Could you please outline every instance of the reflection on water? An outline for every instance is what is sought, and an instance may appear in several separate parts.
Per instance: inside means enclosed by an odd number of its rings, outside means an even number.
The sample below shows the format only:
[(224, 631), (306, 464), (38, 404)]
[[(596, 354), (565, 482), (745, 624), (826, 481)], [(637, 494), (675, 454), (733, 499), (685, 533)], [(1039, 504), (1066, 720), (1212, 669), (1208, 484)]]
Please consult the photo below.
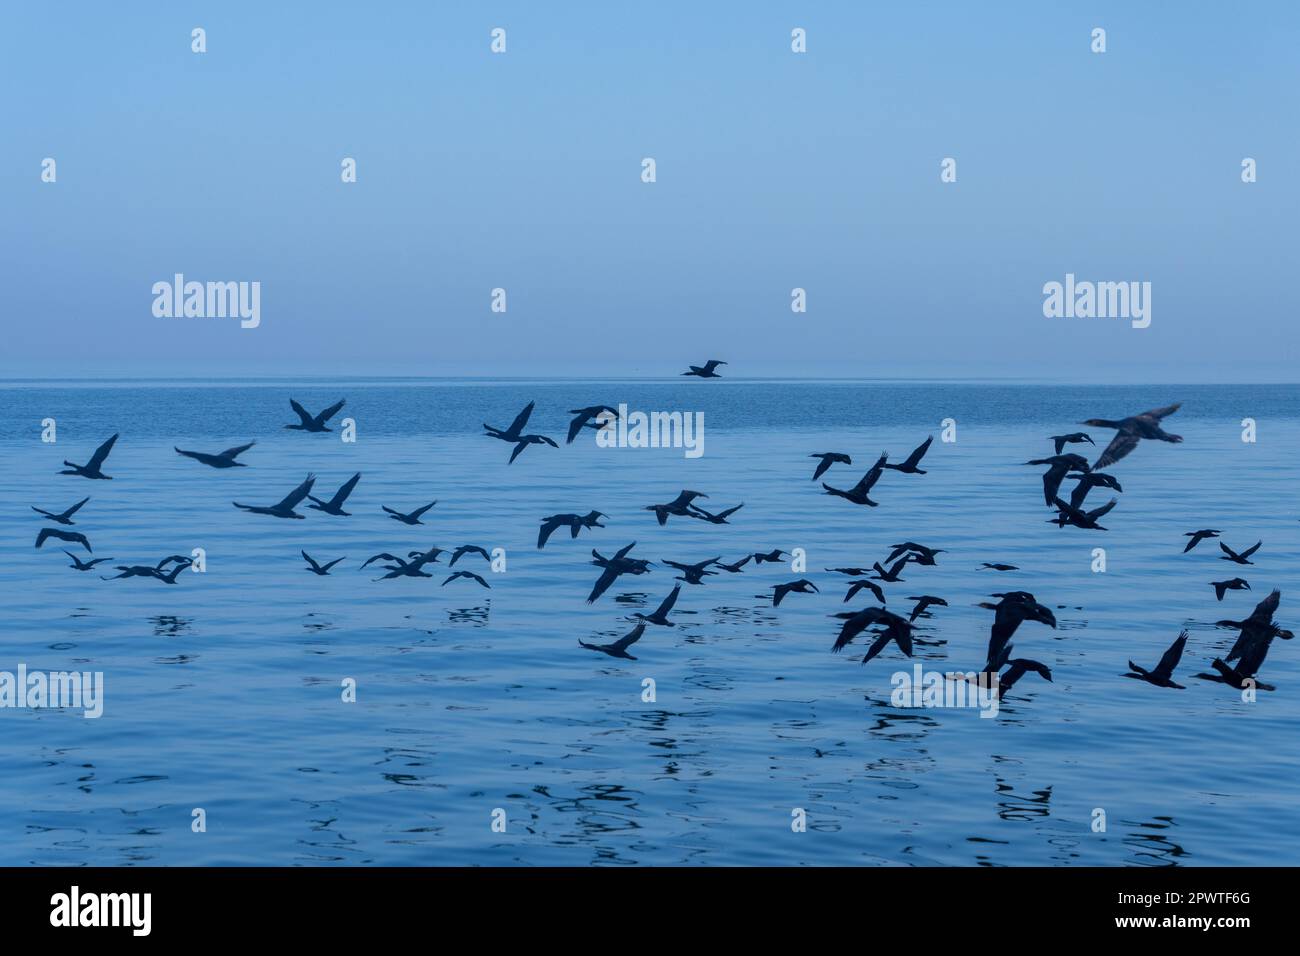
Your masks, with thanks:
[[(0, 792), (5, 864), (576, 864), (1161, 865), (1299, 863), (1300, 652), (1279, 641), (1263, 670), (1278, 690), (1256, 705), (1207, 681), (1176, 692), (1121, 678), (1128, 660), (1152, 664), (1183, 626), (1193, 634), (1179, 674), (1190, 676), (1233, 644), (1214, 620), (1243, 617), (1272, 586), (1283, 587), (1282, 626), (1300, 624), (1300, 522), (1260, 503), (1290, 500), (1300, 428), (1300, 388), (1179, 388), (1182, 446), (1141, 448), (1122, 463), (1124, 490), (1103, 534), (1046, 524), (1038, 474), (1021, 466), (1061, 424), (1162, 404), (1171, 390), (712, 383), (700, 389), (679, 383), (452, 386), (1, 388), (9, 412), (0, 423), (0, 582), (7, 600), (1, 667), (104, 672), (105, 716), (87, 721), (74, 710), (5, 709), (0, 769), (13, 784)], [(1044, 661), (1054, 678), (1019, 682), (992, 719), (973, 709), (895, 708), (890, 700), (895, 671), (972, 669), (984, 658), (992, 615), (975, 605), (1003, 589), (1029, 589), (1057, 612), (1058, 629), (1026, 624), (1014, 638), (1017, 654)], [(532, 398), (539, 432), (562, 435), (566, 408), (627, 400), (632, 407), (703, 409), (711, 434), (704, 458), (576, 444), (532, 450), (510, 467), (477, 432), (481, 420), (505, 420)], [(907, 539), (946, 549), (934, 567), (909, 566), (905, 584), (884, 585), (891, 610), (910, 611), (909, 594), (936, 594), (950, 602), (923, 615), (913, 660), (892, 647), (862, 666), (862, 640), (832, 655), (837, 610), (867, 606), (825, 567), (868, 566)], [(76, 521), (100, 552), (131, 561), (204, 547), (210, 569), (167, 586), (152, 580), (105, 581), (70, 569), (59, 549), (34, 551), (31, 506), (68, 504), (92, 494)], [(945, 416), (960, 422), (957, 444), (934, 443), (925, 477), (886, 473), (865, 509), (825, 496), (809, 478), (808, 453), (839, 448), (869, 461), (881, 448), (909, 450)], [(481, 594), (414, 578), (374, 582), (364, 556), (472, 542), (505, 549), (509, 567)], [(684, 586), (668, 627), (648, 625), (631, 661), (586, 652), (577, 642), (615, 642), (678, 583), (661, 563), (774, 550), (805, 552), (808, 572), (770, 563)], [(361, 471), (347, 519), (311, 513), (300, 523), (235, 513), (231, 500), (274, 501), (312, 469), (331, 488)], [(1209, 546), (1182, 554), (1185, 530), (1223, 527), (1234, 541), (1265, 540), (1243, 590), (1216, 602), (1208, 582), (1227, 576)], [(355, 445), (279, 431), (290, 392), (312, 407), (346, 396), (362, 437)], [(726, 526), (674, 517), (662, 528), (643, 507), (685, 487), (703, 489), (719, 507), (746, 502)], [(79, 484), (53, 475), (59, 461), (120, 429), (113, 482)], [(632, 542), (654, 566), (649, 575), (624, 578), (590, 606), (593, 546), (606, 555)], [(170, 450), (256, 439), (245, 469), (206, 471)], [(596, 507), (608, 526), (535, 546), (541, 516)], [(379, 505), (439, 499), (418, 529), (387, 520)], [(1243, 447), (1236, 423), (1244, 406), (1269, 424), (1266, 440)], [(772, 585), (807, 576), (822, 589), (771, 606)], [(325, 578), (303, 573), (301, 551), (349, 557)], [(27, 426), (49, 415), (60, 420), (59, 446), (40, 446)], [(1017, 564), (1019, 572), (976, 571), (983, 560)], [(1093, 547), (1106, 547), (1108, 571), (1092, 573)], [(207, 833), (190, 830), (196, 807), (207, 811)], [(846, 484), (863, 469), (834, 466)]]

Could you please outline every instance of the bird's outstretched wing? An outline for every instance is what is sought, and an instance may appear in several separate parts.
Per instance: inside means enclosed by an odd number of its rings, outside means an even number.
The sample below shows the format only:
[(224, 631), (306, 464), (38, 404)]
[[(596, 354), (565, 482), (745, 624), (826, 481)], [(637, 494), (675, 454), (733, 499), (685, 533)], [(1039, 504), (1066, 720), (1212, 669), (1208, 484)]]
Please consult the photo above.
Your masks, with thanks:
[(1136, 417), (1151, 419), (1158, 421), (1174, 413), (1181, 407), (1181, 403), (1175, 403), (1171, 405), (1150, 410), (1142, 413)]
[(273, 507), (280, 508), (285, 508), (292, 510), (311, 492), (315, 479), (314, 475), (309, 474), (307, 478), (293, 491)]
[(677, 585), (670, 594), (661, 604), (655, 613), (655, 616), (666, 616), (674, 606), (677, 600), (681, 590), (681, 585)]
[[(251, 442), (246, 444), (227, 449), (220, 453), (218, 457), (229, 458), (233, 459), (240, 454), (254, 446), (257, 442)], [(183, 452), (181, 454), (187, 454)]]
[(302, 405), (298, 403), (295, 399), (291, 398), (290, 402), (292, 410), (300, 417), (302, 425), (307, 426), (314, 424), (314, 419), (306, 410)]
[(112, 437), (99, 446), (86, 466), (88, 470), (98, 470), (108, 456), (119, 436), (115, 433)]
[[(553, 516), (544, 520), (540, 527), (537, 545), (538, 549), (542, 549), (553, 532), (566, 523), (557, 516)], [(576, 525), (573, 525), (574, 535), (576, 538)]]
[(599, 578), (588, 598), (587, 603), (594, 603), (613, 583), (620, 574), (614, 567), (606, 567)]
[(531, 400), (515, 418), (507, 430), (507, 433), (514, 435), (519, 435), (527, 423), (534, 409), (535, 403)]
[(1094, 469), (1104, 468), (1117, 462), (1126, 456), (1136, 447), (1140, 440), (1137, 434), (1125, 431), (1119, 431), (1112, 440), (1101, 455), (1093, 465)]
[(1156, 677), (1170, 678), (1173, 672), (1179, 663), (1189, 636), (1188, 631), (1183, 630), (1175, 641), (1165, 652), (1152, 673)]
[(637, 624), (632, 631), (617, 641), (609, 645), (608, 649), (615, 652), (623, 652), (642, 637), (647, 627), (643, 622)]
[(323, 410), (316, 418), (315, 421), (322, 425), (344, 407), (346, 400), (341, 400), (336, 403)]
[(924, 443), (917, 447), (905, 461), (903, 464), (908, 467), (915, 467), (922, 459), (928, 451), (933, 441), (933, 436), (929, 436)]

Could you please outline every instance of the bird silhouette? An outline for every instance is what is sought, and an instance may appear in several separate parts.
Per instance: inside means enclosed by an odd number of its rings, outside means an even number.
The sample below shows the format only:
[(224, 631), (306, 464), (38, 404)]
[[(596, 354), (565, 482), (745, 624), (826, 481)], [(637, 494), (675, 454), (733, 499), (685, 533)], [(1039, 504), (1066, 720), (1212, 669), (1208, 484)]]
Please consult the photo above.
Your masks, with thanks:
[(256, 442), (251, 442), (246, 444), (230, 448), (216, 454), (210, 454), (199, 452), (184, 450), (174, 446), (174, 450), (179, 454), (214, 468), (221, 469), (236, 467), (247, 467), (244, 463), (235, 460), (237, 456), (254, 446)]
[(80, 544), (90, 553), (94, 552), (86, 536), (78, 532), (70, 532), (52, 528), (42, 528), (36, 537), (35, 546), (38, 550), (50, 538), (55, 538), (66, 542)]
[(601, 652), (613, 657), (634, 660), (638, 659), (627, 653), (627, 648), (636, 643), (643, 636), (647, 625), (643, 622), (637, 624), (632, 631), (617, 641), (607, 644), (593, 644), (579, 640), (579, 644), (583, 647), (591, 650)]
[(59, 474), (81, 476), (89, 479), (106, 480), (112, 480), (110, 476), (103, 474), (101, 468), (118, 439), (119, 434), (115, 434), (98, 447), (86, 465), (78, 465), (69, 461), (63, 462), (67, 470), (60, 471)]
[(604, 426), (595, 420), (602, 415), (611, 416), (616, 419), (619, 411), (607, 405), (597, 405), (585, 408), (570, 410), (570, 414), (575, 416), (571, 421), (567, 432), (566, 444), (571, 444), (584, 427), (598, 429)]
[(817, 480), (830, 468), (832, 464), (839, 463), (849, 465), (853, 464), (850, 456), (846, 454), (834, 452), (823, 453), (812, 454), (808, 457), (819, 459), (819, 462), (815, 470), (811, 480)]
[(868, 493), (879, 479), (883, 472), (888, 455), (882, 454), (876, 462), (859, 481), (853, 488), (845, 490), (832, 487), (823, 482), (822, 486), (827, 494), (841, 497), (856, 504), (875, 507), (879, 504), (868, 497)]
[(345, 559), (346, 556), (336, 559), (325, 564), (321, 565), (306, 552), (303, 549), (300, 553), (309, 566), (305, 570), (320, 576), (325, 576), (329, 574), (330, 569)]
[(290, 403), (293, 410), (299, 417), (300, 423), (285, 425), (285, 429), (317, 433), (333, 431), (324, 424), (345, 406), (345, 400), (341, 400), (325, 409), (316, 416), (310, 414), (295, 400), (291, 398)]
[(689, 371), (681, 373), (684, 376), (691, 376), (703, 378), (720, 378), (716, 371), (719, 366), (729, 364), (724, 361), (712, 360), (708, 360), (704, 366), (688, 365)]
[(77, 512), (90, 500), (89, 495), (80, 501), (64, 511), (60, 513), (55, 513), (31, 506), (33, 511), (61, 525), (70, 526), (75, 524), (71, 517)]
[(1220, 547), (1224, 554), (1219, 558), (1222, 560), (1228, 560), (1238, 564), (1247, 565), (1254, 564), (1248, 559), (1262, 546), (1262, 540), (1251, 547), (1240, 553), (1236, 552), (1221, 541), (1220, 542)]
[(927, 472), (918, 468), (918, 464), (928, 451), (933, 441), (933, 436), (930, 436), (907, 457), (903, 462), (896, 464), (883, 464), (884, 468), (896, 470), (902, 473), (923, 475)]
[(645, 615), (635, 611), (632, 616), (640, 619), (646, 622), (662, 626), (675, 626), (674, 622), (670, 621), (667, 616), (674, 606), (681, 592), (681, 585), (676, 585), (671, 593), (663, 601), (656, 610), (649, 615)]
[(791, 582), (774, 585), (773, 606), (779, 606), (786, 595), (793, 592), (802, 593), (820, 593), (815, 584), (807, 579), (801, 579)]
[(426, 505), (416, 509), (409, 513), (403, 513), (386, 506), (381, 506), (382, 510), (388, 514), (392, 519), (408, 525), (418, 525), (422, 524), (421, 517), (437, 504), (436, 500)]
[(1184, 553), (1190, 552), (1201, 541), (1205, 539), (1218, 537), (1222, 532), (1212, 529), (1204, 529), (1184, 534), (1191, 539), (1184, 549)]
[(1129, 660), (1128, 665), (1131, 671), (1122, 676), (1142, 680), (1156, 686), (1175, 689), (1186, 689), (1181, 685), (1176, 683), (1171, 679), (1173, 673), (1181, 659), (1189, 635), (1188, 631), (1184, 630), (1162, 656), (1156, 667), (1149, 671)]
[(1223, 601), (1224, 593), (1228, 590), (1250, 590), (1250, 585), (1246, 580), (1240, 577), (1236, 577), (1225, 581), (1209, 582), (1215, 589), (1217, 601)]
[(1117, 433), (1093, 466), (1094, 470), (1104, 468), (1117, 462), (1128, 455), (1144, 438), (1180, 444), (1182, 437), (1165, 432), (1161, 427), (1161, 420), (1179, 410), (1181, 402), (1166, 407), (1154, 409), (1120, 420), (1090, 419), (1080, 423), (1092, 427), (1115, 429)]
[(267, 515), (282, 518), (301, 519), (305, 516), (296, 513), (294, 509), (302, 500), (308, 496), (314, 484), (315, 476), (309, 473), (307, 478), (296, 488), (277, 503), (267, 507), (251, 506), (235, 502), (231, 502), (237, 508), (254, 513)]
[(361, 477), (361, 473), (358, 472), (342, 485), (335, 494), (328, 502), (311, 495), (307, 495), (312, 503), (308, 507), (334, 516), (347, 516), (351, 513), (342, 510), (342, 506), (355, 488)]
[(443, 581), (441, 586), (445, 586), (452, 581), (458, 579), (466, 579), (473, 580), (485, 588), (490, 588), (490, 586), (484, 578), (476, 573), (465, 570), (461, 570), (452, 573)]
[(87, 561), (83, 561), (77, 556), (71, 552), (64, 550), (64, 553), (74, 562), (70, 566), (79, 571), (87, 571), (91, 570), (99, 563), (113, 560), (113, 557), (97, 558)]
[(599, 523), (599, 519), (609, 516), (594, 510), (584, 515), (580, 515), (569, 513), (553, 515), (542, 519), (537, 545), (538, 549), (542, 549), (553, 533), (561, 527), (569, 526), (571, 533), (571, 538), (577, 539), (580, 529), (604, 528), (606, 526)]

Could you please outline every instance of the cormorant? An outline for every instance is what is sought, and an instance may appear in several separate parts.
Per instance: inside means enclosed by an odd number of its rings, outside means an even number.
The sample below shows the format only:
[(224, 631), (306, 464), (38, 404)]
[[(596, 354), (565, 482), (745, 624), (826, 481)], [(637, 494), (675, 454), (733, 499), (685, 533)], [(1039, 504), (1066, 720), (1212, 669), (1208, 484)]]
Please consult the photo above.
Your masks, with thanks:
[(295, 400), (291, 398), (290, 403), (293, 410), (300, 417), (300, 423), (285, 425), (285, 429), (319, 433), (333, 431), (324, 424), (339, 411), (345, 404), (345, 400), (341, 400), (335, 404), (325, 409), (316, 416), (311, 415)]
[(1011, 638), (1022, 622), (1029, 620), (1044, 623), (1055, 629), (1057, 622), (1051, 610), (1038, 602), (1030, 592), (1015, 591), (991, 595), (1002, 599), (996, 604), (984, 602), (976, 606), (995, 611), (995, 618), (992, 624), (984, 672), (993, 672), (1000, 670)]
[(850, 581), (848, 589), (842, 603), (846, 603), (850, 600), (862, 589), (869, 589), (880, 603), (887, 603), (883, 589), (873, 581), (866, 579)]
[(78, 532), (70, 532), (52, 528), (42, 528), (38, 533), (35, 543), (37, 549), (41, 548), (47, 539), (52, 537), (67, 542), (80, 544), (90, 553), (94, 552), (86, 536)]
[(1193, 549), (1200, 541), (1209, 538), (1216, 538), (1222, 533), (1218, 530), (1210, 529), (1197, 530), (1199, 531), (1185, 533), (1184, 535), (1192, 539), (1187, 543), (1183, 553), (1186, 553)]
[(68, 468), (58, 474), (82, 476), (89, 479), (106, 480), (112, 480), (110, 476), (103, 474), (101, 467), (111, 451), (120, 434), (115, 434), (98, 447), (87, 464), (83, 466), (65, 460), (63, 464)]
[(1069, 443), (1085, 443), (1095, 444), (1088, 434), (1081, 432), (1076, 432), (1063, 435), (1050, 436), (1055, 446), (1055, 454), (1060, 455), (1065, 445)]
[(876, 574), (875, 580), (884, 581), (890, 583), (895, 583), (903, 581), (900, 575), (903, 569), (913, 556), (909, 553), (899, 559), (887, 570), (882, 567), (879, 562), (872, 564)]
[(1071, 525), (1085, 529), (1100, 530), (1108, 530), (1096, 522), (1116, 506), (1118, 500), (1114, 497), (1104, 506), (1086, 512), (1069, 504), (1058, 497), (1053, 500), (1059, 510), (1057, 518), (1049, 519), (1048, 523), (1054, 523), (1061, 527)]
[(916, 467), (929, 449), (933, 441), (933, 436), (930, 436), (919, 446), (902, 462), (898, 464), (884, 464), (885, 468), (896, 470), (908, 474), (918, 474), (923, 475), (927, 472)]
[(703, 378), (721, 378), (715, 371), (719, 366), (728, 364), (726, 361), (708, 360), (704, 366), (688, 365), (689, 371), (680, 374), (684, 376), (693, 376)]
[(983, 562), (977, 570), (986, 569), (991, 569), (997, 571), (1013, 571), (1020, 570), (1018, 566), (1002, 563), (995, 563)]
[(720, 556), (694, 564), (685, 564), (667, 560), (660, 562), (683, 573), (678, 579), (690, 584), (698, 585), (703, 583), (702, 577), (714, 575), (718, 572), (707, 570), (708, 567), (716, 563)]
[(1060, 486), (1067, 473), (1071, 471), (1080, 471), (1087, 473), (1090, 469), (1085, 459), (1075, 454), (1053, 456), (1048, 458), (1028, 461), (1025, 465), (1049, 465), (1048, 471), (1042, 475), (1045, 503), (1050, 507), (1057, 495)]
[(752, 559), (753, 555), (747, 555), (733, 564), (729, 564), (720, 562), (715, 562), (718, 567), (730, 573), (742, 573), (741, 568)]
[(381, 505), (381, 509), (388, 514), (393, 519), (408, 525), (419, 525), (423, 523), (419, 519), (438, 503), (434, 500), (428, 504), (416, 509), (409, 513), (403, 513)]
[(323, 565), (320, 564), (303, 550), (300, 553), (308, 565), (307, 570), (319, 576), (326, 576), (331, 568), (346, 558), (342, 557), (329, 562)]
[(1248, 565), (1254, 564), (1248, 559), (1262, 546), (1262, 540), (1248, 549), (1240, 553), (1234, 551), (1221, 541), (1219, 546), (1224, 553), (1219, 559), (1228, 560), (1239, 564)]
[(1142, 680), (1156, 686), (1177, 689), (1186, 689), (1181, 685), (1176, 683), (1170, 678), (1181, 659), (1190, 633), (1184, 629), (1170, 647), (1166, 650), (1155, 668), (1149, 671), (1129, 660), (1130, 673), (1122, 675), (1129, 678)]
[(578, 640), (581, 646), (594, 651), (602, 652), (610, 656), (632, 660), (638, 659), (627, 653), (626, 649), (639, 640), (644, 634), (646, 627), (645, 623), (638, 623), (633, 630), (617, 641), (607, 644), (592, 644)]
[(622, 574), (638, 575), (648, 573), (651, 562), (647, 560), (629, 558), (628, 554), (637, 542), (634, 542), (619, 550), (612, 558), (606, 558), (593, 548), (592, 553), (594, 559), (591, 563), (604, 569), (588, 598), (587, 603), (594, 603), (615, 581)]
[(787, 553), (779, 549), (774, 549), (765, 553), (754, 553), (752, 556), (756, 564), (771, 563), (779, 563)]
[(250, 506), (236, 502), (232, 502), (237, 508), (259, 514), (263, 514), (283, 518), (301, 519), (304, 517), (293, 510), (302, 500), (308, 496), (314, 484), (315, 476), (310, 473), (305, 480), (298, 487), (279, 502), (269, 507)]
[(645, 615), (635, 611), (632, 616), (640, 619), (645, 622), (663, 626), (675, 626), (674, 622), (668, 620), (667, 616), (676, 603), (681, 590), (681, 585), (676, 585), (668, 597), (664, 599), (657, 609), (651, 615)]
[(707, 498), (707, 495), (697, 491), (683, 490), (674, 500), (666, 504), (661, 504), (645, 506), (643, 510), (649, 510), (654, 512), (660, 526), (665, 525), (670, 515), (686, 517), (691, 516), (690, 505), (697, 498)]
[(912, 657), (912, 624), (900, 616), (883, 608), (870, 607), (857, 612), (840, 612), (832, 616), (845, 621), (831, 651), (838, 653), (868, 627), (875, 625), (882, 626), (885, 630), (871, 633), (877, 636), (864, 655), (862, 662), (864, 664), (879, 654), (891, 640), (896, 641), (900, 649), (908, 657)]
[(1182, 403), (1176, 403), (1169, 406), (1155, 409), (1116, 421), (1101, 419), (1090, 419), (1080, 423), (1091, 427), (1116, 429), (1117, 433), (1092, 468), (1097, 469), (1108, 467), (1128, 455), (1143, 438), (1178, 443), (1183, 440), (1181, 436), (1166, 433), (1160, 426), (1161, 420), (1177, 411)]
[(247, 467), (243, 463), (235, 460), (237, 456), (254, 446), (255, 442), (251, 442), (244, 445), (233, 447), (216, 454), (212, 454), (183, 450), (174, 446), (174, 450), (179, 454), (193, 459), (211, 467), (221, 469), (236, 467)]
[(918, 602), (912, 611), (908, 621), (914, 622), (918, 616), (930, 616), (927, 609), (931, 606), (948, 606), (948, 602), (941, 598), (928, 595), (910, 596), (906, 599)]
[(80, 501), (64, 511), (56, 514), (42, 509), (31, 506), (33, 511), (61, 525), (70, 526), (75, 524), (71, 517), (90, 500), (89, 495)]
[(584, 426), (596, 429), (604, 427), (592, 420), (604, 413), (617, 417), (619, 411), (606, 405), (598, 405), (585, 408), (570, 410), (570, 414), (576, 416), (570, 423), (567, 435), (566, 444), (572, 444)]
[(817, 480), (835, 463), (839, 463), (849, 465), (853, 464), (850, 456), (846, 454), (833, 452), (808, 455), (808, 457), (819, 459), (819, 463), (816, 467), (812, 480)]
[(729, 523), (726, 519), (744, 506), (743, 502), (736, 506), (722, 511), (716, 514), (711, 513), (704, 509), (694, 506), (689, 506), (688, 509), (690, 515), (714, 524), (725, 524)]
[(538, 545), (539, 549), (543, 548), (552, 533), (562, 526), (569, 526), (571, 533), (571, 538), (576, 538), (582, 528), (602, 528), (606, 526), (599, 523), (599, 519), (608, 516), (593, 510), (582, 516), (570, 513), (553, 515), (543, 519), (539, 530)]
[(820, 593), (814, 583), (806, 579), (800, 579), (796, 581), (774, 586), (773, 606), (779, 606), (785, 595), (792, 592), (805, 593)]
[(891, 545), (892, 551), (886, 559), (885, 563), (892, 561), (906, 553), (910, 553), (913, 562), (923, 566), (936, 566), (935, 556), (939, 553), (946, 553), (944, 549), (933, 549), (911, 541), (902, 543)]
[(859, 481), (853, 488), (846, 490), (834, 488), (823, 482), (823, 486), (826, 494), (842, 497), (856, 504), (874, 507), (879, 504), (868, 497), (868, 493), (882, 475), (887, 459), (887, 455), (883, 453), (876, 462)]
[(88, 571), (93, 569), (98, 563), (113, 560), (113, 557), (101, 558), (97, 558), (84, 562), (73, 553), (64, 550), (64, 553), (72, 559), (73, 563), (70, 567), (80, 571)]
[(1225, 581), (1213, 582), (1209, 582), (1215, 590), (1217, 600), (1222, 601), (1224, 594), (1227, 590), (1249, 590), (1250, 586), (1246, 580), (1240, 577), (1236, 577)]
[(461, 570), (451, 574), (443, 581), (441, 586), (445, 586), (452, 581), (459, 578), (470, 579), (475, 581), (485, 588), (490, 588), (490, 586), (484, 578), (476, 573), (465, 570)]
[(342, 506), (352, 492), (361, 477), (361, 473), (357, 473), (341, 486), (330, 501), (326, 502), (309, 494), (308, 497), (312, 503), (307, 507), (337, 516), (350, 516), (348, 512), (342, 510)]
[(449, 562), (449, 567), (454, 566), (461, 557), (467, 554), (474, 553), (480, 554), (485, 560), (491, 563), (491, 556), (486, 550), (480, 546), (472, 545), (462, 545), (454, 549), (452, 557)]
[(1106, 487), (1122, 493), (1123, 489), (1117, 480), (1108, 473), (1092, 471), (1080, 474), (1066, 474), (1066, 478), (1076, 480), (1078, 483), (1071, 493), (1070, 504), (1075, 508), (1081, 507), (1089, 491), (1094, 487)]

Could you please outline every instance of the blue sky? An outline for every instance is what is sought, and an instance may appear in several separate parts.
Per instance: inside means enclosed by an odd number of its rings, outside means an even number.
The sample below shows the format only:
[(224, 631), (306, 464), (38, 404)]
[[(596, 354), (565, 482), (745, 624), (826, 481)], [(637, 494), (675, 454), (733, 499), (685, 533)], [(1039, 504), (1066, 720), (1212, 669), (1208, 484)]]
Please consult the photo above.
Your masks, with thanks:
[[(730, 375), (1023, 377), (1077, 381), (1295, 381), (1295, 225), (1300, 206), (1300, 5), (1180, 3), (465, 3), (321, 4), (8, 4), (0, 15), (0, 69), (6, 102), (0, 132), (0, 236), (5, 340), (0, 375), (663, 375), (710, 357), (730, 360)], [(179, 271), (191, 279), (261, 281), (262, 326), (153, 317), (151, 285)], [(1151, 281), (1152, 327), (1135, 331), (1125, 321), (1044, 318), (1041, 287), (1070, 271), (1082, 279)], [(807, 29), (808, 54), (790, 53), (790, 29)], [(508, 313), (489, 312), (489, 291), (507, 288)], [(489, 31), (506, 28), (508, 53), (491, 55)], [(958, 183), (939, 183), (942, 158), (958, 160)], [(358, 160), (358, 183), (340, 183), (342, 157)], [(790, 312), (791, 288), (807, 288), (808, 313)], [(192, 27), (207, 29), (208, 53), (190, 52)], [(1259, 182), (1241, 183), (1240, 161), (1257, 159)], [(57, 159), (58, 183), (40, 182), (40, 161)], [(1107, 29), (1107, 53), (1090, 53), (1090, 31)], [(644, 156), (656, 158), (658, 182), (639, 181)]]

